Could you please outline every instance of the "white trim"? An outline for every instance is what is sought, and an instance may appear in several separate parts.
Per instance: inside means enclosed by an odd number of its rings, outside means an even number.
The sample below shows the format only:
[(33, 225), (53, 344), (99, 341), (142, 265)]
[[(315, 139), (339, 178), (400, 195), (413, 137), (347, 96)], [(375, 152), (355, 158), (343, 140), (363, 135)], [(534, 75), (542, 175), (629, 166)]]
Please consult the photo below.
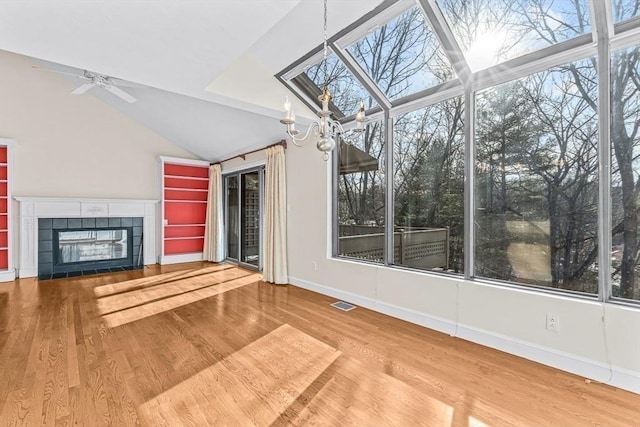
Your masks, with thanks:
[(9, 147), (13, 148), (17, 146), (17, 142), (15, 139), (7, 138), (1, 138), (0, 136), (0, 145), (5, 145)]
[(209, 161), (200, 160), (196, 159), (189, 159), (181, 158), (166, 156), (157, 156), (158, 161), (163, 163), (176, 164), (190, 166), (209, 167), (210, 163)]
[(608, 384), (629, 391), (640, 394), (640, 373), (617, 367), (610, 367), (603, 363), (547, 347), (537, 345), (522, 340), (461, 324), (457, 325), (457, 334), (455, 321), (425, 314), (416, 311), (377, 300), (315, 283), (299, 278), (289, 276), (290, 284), (295, 286), (338, 299), (384, 314), (485, 346), (581, 376), (591, 380)]
[(363, 307), (376, 311), (376, 301), (371, 298), (363, 297), (359, 295), (318, 284), (298, 278), (289, 276), (289, 283), (295, 286), (315, 292), (324, 295), (329, 296)]
[(610, 367), (603, 363), (547, 347), (541, 346), (524, 341), (518, 339), (460, 324), (458, 328), (457, 337), (466, 340), (515, 355), (592, 380), (640, 394), (640, 373), (616, 367)]
[(610, 46), (611, 51), (615, 51), (638, 46), (640, 43), (640, 27), (627, 31), (615, 35), (611, 37)]
[[(4, 270), (0, 271), (0, 282), (7, 282), (15, 280), (16, 276), (16, 273), (14, 269), (9, 269), (11, 270)], [(9, 255), (11, 258), (12, 252), (13, 251), (9, 251)]]
[(203, 252), (198, 252), (196, 253), (183, 254), (175, 255), (161, 255), (158, 263), (162, 265), (183, 263), (190, 262), (203, 261)]
[(77, 202), (102, 203), (121, 203), (132, 204), (143, 203), (141, 204), (150, 203), (158, 203), (158, 200), (154, 199), (127, 199), (105, 198), (61, 198), (43, 197), (21, 196), (17, 196), (12, 198), (20, 202), (30, 202), (34, 203), (47, 202)]

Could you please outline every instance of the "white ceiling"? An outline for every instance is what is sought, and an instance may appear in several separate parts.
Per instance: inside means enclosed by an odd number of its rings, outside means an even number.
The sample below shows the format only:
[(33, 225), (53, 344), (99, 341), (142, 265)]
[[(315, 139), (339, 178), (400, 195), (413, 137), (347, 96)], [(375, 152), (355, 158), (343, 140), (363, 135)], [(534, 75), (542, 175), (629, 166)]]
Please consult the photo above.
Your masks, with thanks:
[[(95, 88), (89, 92), (205, 160), (214, 160), (274, 142), (284, 137), (283, 129), (277, 121), (286, 89), (272, 76), (322, 42), (322, 0), (158, 0), (98, 1), (76, 0), (0, 0), (0, 49), (51, 62), (45, 65), (74, 72), (86, 69), (144, 85), (128, 90), (139, 99), (135, 104), (127, 104), (110, 94)], [(381, 0), (329, 0), (329, 34), (335, 33), (378, 5)], [(248, 63), (256, 64), (249, 72), (237, 73), (238, 67)], [(253, 80), (261, 84), (251, 86)], [(301, 103), (297, 111), (304, 111)], [(85, 81), (77, 79), (78, 86)]]

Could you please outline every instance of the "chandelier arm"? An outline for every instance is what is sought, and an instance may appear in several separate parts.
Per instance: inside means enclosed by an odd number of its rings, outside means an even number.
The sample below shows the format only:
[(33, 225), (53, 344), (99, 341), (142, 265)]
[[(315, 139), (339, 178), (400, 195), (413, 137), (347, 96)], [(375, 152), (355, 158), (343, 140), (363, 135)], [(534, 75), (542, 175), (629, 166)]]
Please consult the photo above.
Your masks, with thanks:
[(286, 132), (295, 146), (301, 147), (304, 146), (308, 142), (308, 138), (312, 131), (313, 130), (317, 128), (319, 131), (319, 125), (317, 122), (313, 122), (308, 128), (304, 135), (305, 136), (297, 137), (290, 133), (289, 129), (288, 128)]

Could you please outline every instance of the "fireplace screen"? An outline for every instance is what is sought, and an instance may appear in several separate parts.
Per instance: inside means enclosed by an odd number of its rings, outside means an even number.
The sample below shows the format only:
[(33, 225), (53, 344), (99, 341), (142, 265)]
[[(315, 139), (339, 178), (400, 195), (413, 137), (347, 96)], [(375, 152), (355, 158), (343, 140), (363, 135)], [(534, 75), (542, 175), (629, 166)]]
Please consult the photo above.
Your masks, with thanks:
[(128, 257), (128, 236), (127, 229), (114, 229), (109, 230), (60, 231), (58, 234), (58, 252), (59, 256), (58, 261), (61, 264), (93, 261), (122, 259)]

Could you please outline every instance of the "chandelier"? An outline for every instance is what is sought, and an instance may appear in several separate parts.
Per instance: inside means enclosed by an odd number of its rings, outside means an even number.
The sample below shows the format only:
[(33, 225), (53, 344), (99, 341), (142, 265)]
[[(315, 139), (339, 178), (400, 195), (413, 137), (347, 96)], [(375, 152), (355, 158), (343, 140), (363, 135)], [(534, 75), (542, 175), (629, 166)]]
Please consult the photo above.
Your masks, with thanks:
[[(331, 113), (329, 107), (332, 97), (328, 89), (329, 80), (327, 58), (328, 49), (327, 34), (327, 0), (324, 0), (324, 28), (323, 58), (322, 63), (324, 75), (324, 80), (322, 92), (318, 99), (321, 103), (322, 109), (316, 113), (320, 118), (311, 124), (303, 136), (296, 136), (300, 134), (295, 128), (295, 114), (291, 107), (291, 104), (287, 96), (284, 103), (285, 117), (279, 121), (286, 126), (286, 132), (296, 146), (301, 147), (308, 141), (308, 137), (312, 134), (318, 138), (316, 145), (317, 149), (323, 153), (323, 160), (328, 160), (329, 154), (336, 146), (336, 139), (345, 132), (339, 121), (330, 119)], [(359, 109), (355, 117), (356, 125), (354, 131), (361, 133), (364, 129), (363, 123), (366, 121), (364, 103), (361, 99)]]

